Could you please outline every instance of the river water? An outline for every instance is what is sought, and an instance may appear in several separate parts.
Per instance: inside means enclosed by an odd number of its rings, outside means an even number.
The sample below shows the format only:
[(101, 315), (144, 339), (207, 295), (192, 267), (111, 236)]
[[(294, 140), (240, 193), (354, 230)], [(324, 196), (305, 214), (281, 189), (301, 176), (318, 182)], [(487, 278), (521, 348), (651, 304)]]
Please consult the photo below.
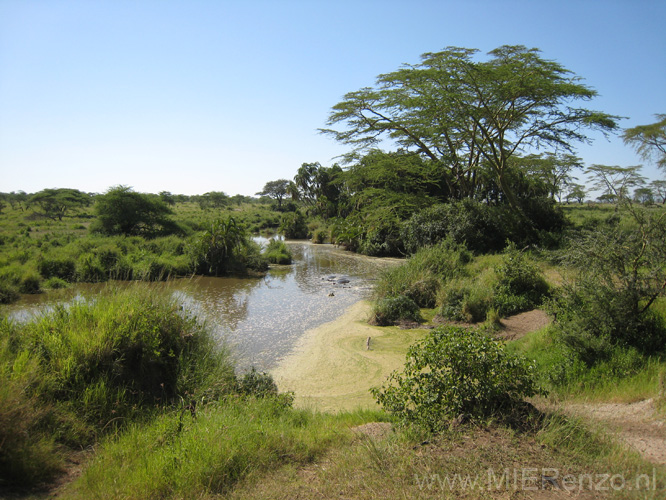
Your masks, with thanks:
[[(290, 352), (301, 335), (308, 330), (335, 319), (354, 303), (370, 296), (373, 285), (382, 270), (396, 263), (396, 259), (369, 258), (341, 250), (331, 245), (315, 245), (308, 242), (286, 241), (294, 256), (294, 263), (289, 266), (274, 266), (264, 278), (227, 278), (199, 277), (175, 280), (163, 285), (169, 287), (187, 310), (208, 323), (220, 340), (231, 346), (239, 368), (244, 369), (253, 366), (262, 371), (275, 367), (283, 357)], [(105, 285), (79, 285), (61, 293), (28, 296), (11, 306), (4, 306), (9, 315), (21, 320), (47, 308), (52, 304), (95, 293)]]

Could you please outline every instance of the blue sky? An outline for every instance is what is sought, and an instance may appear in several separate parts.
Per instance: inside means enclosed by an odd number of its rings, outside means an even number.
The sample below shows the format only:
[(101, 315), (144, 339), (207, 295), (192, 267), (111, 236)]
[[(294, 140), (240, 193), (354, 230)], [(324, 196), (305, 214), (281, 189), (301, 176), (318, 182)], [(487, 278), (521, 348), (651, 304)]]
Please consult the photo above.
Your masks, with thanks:
[[(0, 0), (0, 191), (24, 190), (31, 193), (49, 187), (69, 187), (99, 193), (116, 184), (130, 185), (137, 191), (196, 194), (214, 190), (253, 196), (267, 181), (294, 176), (301, 163), (318, 161), (327, 166), (347, 149), (316, 130), (324, 126), (330, 110), (346, 93), (374, 83), (376, 75), (398, 69), (402, 63), (418, 63), (420, 54), (454, 46), (478, 48), (483, 54), (505, 43), (541, 48), (543, 57), (557, 61), (581, 77), (601, 95), (586, 106), (628, 118), (620, 124), (625, 127), (655, 122), (654, 113), (666, 113), (666, 2), (662, 0), (504, 0), (431, 1), (327, 0), (112, 1)], [(596, 137), (592, 146), (580, 145), (576, 150), (585, 163), (628, 166), (643, 163), (619, 138)], [(664, 178), (653, 166), (645, 163), (644, 174), (650, 178)]]

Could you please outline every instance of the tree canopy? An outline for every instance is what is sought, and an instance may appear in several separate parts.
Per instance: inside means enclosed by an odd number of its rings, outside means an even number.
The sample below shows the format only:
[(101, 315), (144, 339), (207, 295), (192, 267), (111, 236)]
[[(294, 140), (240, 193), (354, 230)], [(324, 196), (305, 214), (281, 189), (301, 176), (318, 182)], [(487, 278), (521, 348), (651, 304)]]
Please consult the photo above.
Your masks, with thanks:
[(40, 208), (44, 216), (53, 219), (62, 220), (66, 213), (78, 207), (86, 206), (91, 203), (91, 196), (76, 189), (62, 188), (58, 189), (45, 189), (34, 194), (28, 199), (28, 203), (32, 206), (36, 206)]
[(278, 210), (281, 210), (282, 206), (282, 201), (288, 193), (288, 189), (290, 185), (290, 181), (286, 179), (278, 179), (280, 180), (270, 181), (265, 184), (263, 190), (255, 194), (262, 196), (268, 196), (276, 200), (278, 204)]
[(349, 158), (360, 152), (376, 147), (382, 139), (390, 139), (400, 147), (429, 159), (439, 168), (441, 179), (453, 199), (472, 197), (484, 172), (492, 176), (512, 209), (520, 209), (511, 181), (511, 157), (545, 147), (572, 153), (572, 142), (589, 142), (585, 130), (597, 130), (605, 133), (616, 130), (619, 117), (575, 106), (575, 101), (589, 101), (597, 95), (596, 91), (581, 83), (581, 79), (558, 63), (542, 58), (538, 49), (528, 49), (523, 46), (502, 46), (490, 52), (487, 61), (476, 61), (478, 50), (452, 47), (440, 52), (423, 54), (420, 64), (404, 66), (396, 71), (378, 76), (376, 87), (368, 87), (346, 94), (343, 100), (332, 108), (327, 126), (344, 125), (342, 129), (322, 129), (342, 143), (354, 146)]
[(96, 197), (95, 210), (97, 219), (90, 230), (109, 235), (133, 235), (154, 236), (162, 234), (168, 234), (179, 232), (178, 226), (168, 217), (173, 211), (158, 197), (136, 192), (126, 186), (111, 187), (105, 194)]
[(625, 143), (631, 145), (644, 160), (648, 161), (654, 159), (659, 168), (666, 170), (666, 114), (656, 114), (658, 121), (652, 124), (636, 126), (625, 130), (623, 134), (623, 139)]

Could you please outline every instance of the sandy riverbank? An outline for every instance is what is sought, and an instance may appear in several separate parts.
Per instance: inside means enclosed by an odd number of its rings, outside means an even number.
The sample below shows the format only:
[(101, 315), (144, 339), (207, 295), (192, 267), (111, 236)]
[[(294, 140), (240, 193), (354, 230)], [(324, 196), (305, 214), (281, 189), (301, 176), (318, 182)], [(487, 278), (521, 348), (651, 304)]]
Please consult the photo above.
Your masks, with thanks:
[[(407, 347), (415, 340), (424, 336), (424, 330), (401, 330), (395, 327), (381, 328), (368, 325), (367, 320), (371, 311), (371, 305), (364, 300), (351, 306), (337, 319), (305, 333), (292, 353), (288, 356), (271, 372), (281, 391), (292, 391), (296, 394), (295, 406), (314, 408), (320, 410), (348, 410), (358, 408), (374, 408), (376, 404), (369, 392), (370, 387), (381, 385), (391, 371), (401, 368), (404, 364)], [(365, 347), (368, 337), (372, 337), (369, 350)]]

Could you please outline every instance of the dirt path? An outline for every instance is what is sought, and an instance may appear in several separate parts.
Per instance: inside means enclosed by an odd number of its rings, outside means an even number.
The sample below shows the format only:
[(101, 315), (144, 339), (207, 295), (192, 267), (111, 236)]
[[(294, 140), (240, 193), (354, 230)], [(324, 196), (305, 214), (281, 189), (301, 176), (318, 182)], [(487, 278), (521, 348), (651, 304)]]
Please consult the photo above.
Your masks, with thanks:
[(497, 334), (502, 338), (506, 340), (515, 340), (520, 338), (531, 332), (538, 330), (546, 326), (550, 323), (550, 318), (544, 311), (536, 309), (505, 318), (501, 320), (502, 330)]
[(653, 399), (631, 403), (564, 403), (560, 409), (566, 413), (599, 422), (607, 426), (610, 432), (638, 452), (647, 460), (656, 464), (666, 465), (666, 422), (663, 416), (658, 415), (655, 410), (655, 404)]

